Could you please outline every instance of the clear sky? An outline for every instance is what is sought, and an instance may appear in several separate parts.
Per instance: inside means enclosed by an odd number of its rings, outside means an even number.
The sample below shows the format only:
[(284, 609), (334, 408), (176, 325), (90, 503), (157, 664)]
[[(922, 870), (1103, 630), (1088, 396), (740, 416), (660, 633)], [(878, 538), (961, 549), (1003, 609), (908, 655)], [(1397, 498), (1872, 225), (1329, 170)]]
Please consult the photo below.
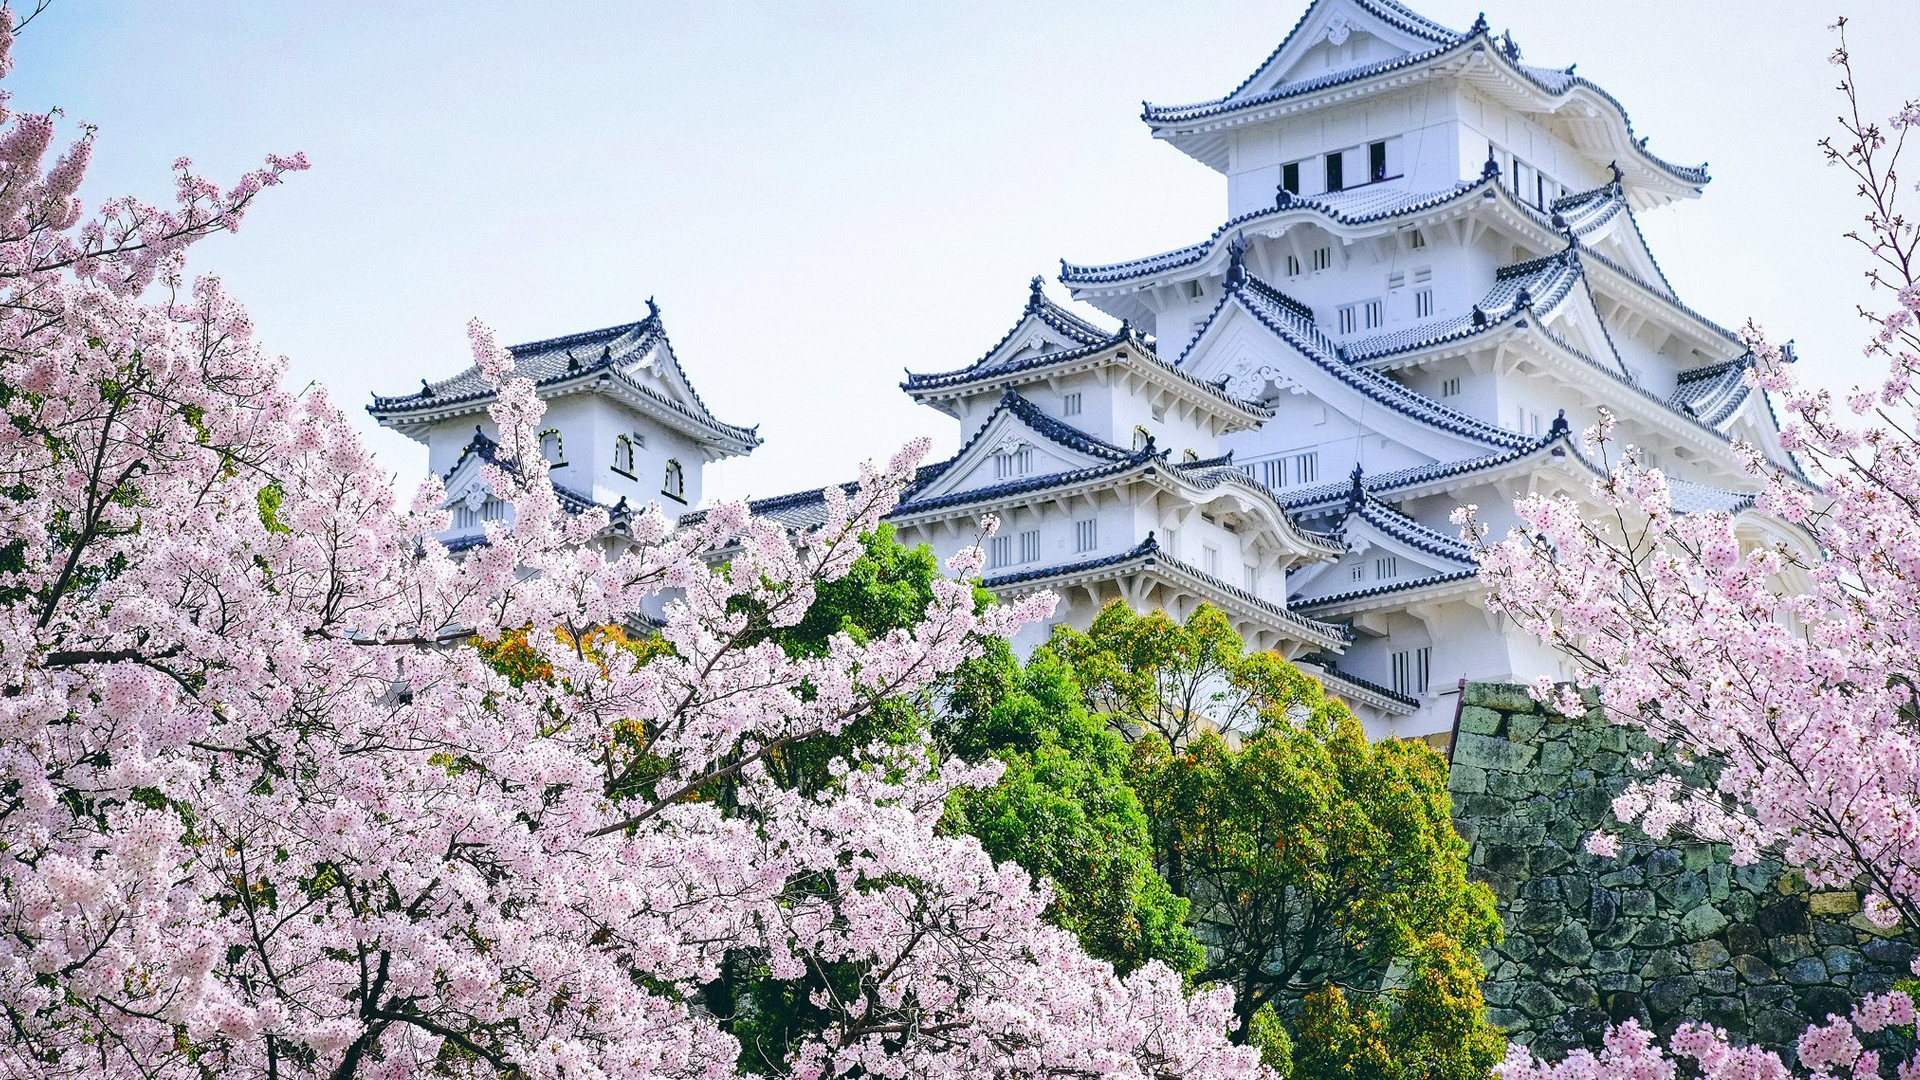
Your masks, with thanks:
[[(709, 496), (760, 496), (820, 485), (922, 433), (949, 451), (959, 438), (951, 419), (914, 405), (895, 387), (903, 368), (946, 370), (977, 358), (1015, 319), (1033, 273), (1055, 274), (1060, 256), (1090, 263), (1145, 255), (1202, 239), (1226, 216), (1223, 178), (1146, 135), (1138, 104), (1213, 98), (1250, 73), (1304, 9), (1305, 0), (1074, 0), (1070, 2), (646, 2), (58, 0), (18, 45), (13, 104), (99, 124), (101, 135), (86, 195), (168, 196), (168, 162), (184, 153), (224, 182), (273, 152), (307, 151), (315, 168), (265, 195), (239, 234), (203, 245), (194, 265), (219, 272), (253, 313), (264, 343), (357, 412), (372, 391), (403, 392), (467, 364), (463, 325), (477, 314), (514, 342), (631, 321), (657, 296), (678, 353), (706, 401), (724, 421), (761, 425), (764, 447), (709, 471)], [(1729, 327), (1755, 316), (1778, 337), (1797, 337), (1806, 374), (1840, 388), (1860, 379), (1861, 255), (1839, 237), (1858, 219), (1843, 175), (1824, 166), (1814, 145), (1837, 113), (1827, 4), (1788, 0), (1410, 0), (1425, 15), (1463, 29), (1484, 1), (1493, 27), (1510, 27), (1530, 63), (1578, 67), (1621, 100), (1656, 154), (1712, 165), (1705, 198), (1643, 216), (1647, 237), (1684, 300)], [(1882, 115), (1920, 92), (1920, 0), (1854, 0), (1846, 5), (1870, 104)], [(425, 467), (421, 448), (363, 422), (383, 459), (409, 486)]]

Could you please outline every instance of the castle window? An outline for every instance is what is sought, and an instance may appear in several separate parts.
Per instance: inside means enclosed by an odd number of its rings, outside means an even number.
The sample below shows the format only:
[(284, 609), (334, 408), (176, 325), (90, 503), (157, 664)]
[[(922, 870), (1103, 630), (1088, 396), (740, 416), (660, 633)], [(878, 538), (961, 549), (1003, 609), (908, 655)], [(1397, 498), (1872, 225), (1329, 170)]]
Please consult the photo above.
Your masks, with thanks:
[(1389, 275), (1387, 281), (1387, 286), (1390, 291), (1402, 288), (1405, 284), (1405, 274), (1402, 272), (1396, 272)]
[(1417, 290), (1414, 296), (1416, 318), (1426, 318), (1432, 316), (1434, 311), (1433, 293), (1430, 288)]
[(1211, 576), (1217, 577), (1219, 573), (1219, 560), (1220, 552), (1218, 548), (1211, 546), (1204, 546), (1202, 554), (1203, 570)]
[(1326, 155), (1325, 162), (1325, 189), (1328, 193), (1341, 191), (1344, 187), (1343, 176), (1343, 154), (1337, 151)]
[(1177, 558), (1180, 550), (1179, 539), (1179, 529), (1170, 527), (1166, 532), (1166, 542), (1164, 550), (1170, 555)]
[(665, 464), (662, 493), (680, 501), (685, 501), (685, 480), (683, 467), (679, 461), (670, 459)]
[(1204, 288), (1202, 283), (1198, 278), (1187, 282), (1187, 294), (1190, 299), (1199, 299), (1203, 297), (1204, 293)]
[(1331, 249), (1328, 245), (1314, 249), (1311, 255), (1311, 269), (1315, 271), (1327, 270), (1330, 266), (1330, 260)]
[(454, 503), (452, 507), (452, 525), (454, 529), (471, 529), (478, 528), (489, 522), (508, 520), (509, 508), (507, 502), (488, 495), (477, 508), (471, 506), (464, 500)]
[(1348, 305), (1339, 308), (1337, 313), (1338, 331), (1343, 334), (1350, 334), (1356, 330), (1358, 314), (1356, 305)]
[(1300, 162), (1291, 162), (1282, 166), (1281, 181), (1281, 188), (1292, 194), (1298, 195), (1301, 191), (1300, 180)]
[(1289, 276), (1297, 276), (1302, 272), (1302, 268), (1299, 258), (1291, 253), (1286, 256), (1286, 271)]
[(1409, 239), (1409, 247), (1414, 250), (1424, 249), (1426, 246), (1426, 239), (1422, 231), (1417, 228), (1411, 231)]
[(1067, 416), (1076, 416), (1081, 414), (1083, 401), (1081, 392), (1073, 392), (1064, 395), (1062, 400), (1063, 406), (1063, 414)]
[(561, 434), (557, 429), (549, 428), (540, 433), (540, 451), (543, 458), (552, 466), (558, 467), (566, 465)]
[(1371, 143), (1368, 148), (1369, 156), (1369, 182), (1378, 182), (1387, 179), (1387, 144), (1383, 141)]
[(1040, 534), (1038, 530), (1027, 530), (1019, 533), (1020, 551), (1020, 562), (1024, 564), (1038, 561), (1040, 557)]
[(1431, 660), (1431, 647), (1422, 647), (1417, 649), (1397, 651), (1392, 654), (1393, 687), (1398, 692), (1409, 696), (1425, 694), (1429, 689)]
[(1022, 446), (994, 454), (996, 480), (1026, 475), (1030, 472), (1032, 464), (1032, 448), (1027, 446)]
[(1259, 463), (1263, 471), (1262, 481), (1266, 487), (1276, 489), (1287, 485), (1286, 459), (1276, 458)]
[(1461, 381), (1458, 376), (1446, 378), (1441, 385), (1441, 396), (1446, 397), (1456, 396), (1460, 393)]
[(1357, 564), (1351, 567), (1349, 574), (1351, 581), (1358, 582), (1365, 580), (1365, 569), (1364, 564)]
[(634, 478), (634, 443), (627, 435), (620, 435), (615, 438), (614, 456), (612, 467), (614, 471), (630, 478)]
[(996, 569), (1011, 565), (1012, 561), (1012, 537), (1006, 536), (996, 536), (989, 539), (988, 554), (988, 569)]
[(1376, 576), (1383, 581), (1397, 576), (1397, 556), (1385, 556), (1376, 559)]
[(1283, 470), (1290, 477), (1293, 484), (1307, 484), (1317, 482), (1318, 452), (1303, 452), (1283, 459)]
[(1098, 540), (1097, 519), (1085, 519), (1075, 522), (1076, 553), (1082, 553), (1091, 552), (1097, 548)]
[(1243, 581), (1245, 590), (1250, 593), (1257, 592), (1259, 571), (1256, 565), (1247, 564), (1243, 566)]
[(1364, 326), (1369, 329), (1381, 326), (1384, 320), (1384, 309), (1382, 300), (1375, 299), (1364, 302), (1362, 306), (1362, 311)]

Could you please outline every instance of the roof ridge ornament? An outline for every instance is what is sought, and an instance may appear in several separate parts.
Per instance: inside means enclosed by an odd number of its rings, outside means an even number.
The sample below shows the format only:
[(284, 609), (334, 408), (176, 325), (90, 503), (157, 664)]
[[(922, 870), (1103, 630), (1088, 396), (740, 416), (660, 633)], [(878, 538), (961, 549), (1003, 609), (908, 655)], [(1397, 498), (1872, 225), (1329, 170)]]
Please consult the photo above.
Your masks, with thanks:
[(650, 295), (646, 301), (649, 312), (649, 319), (658, 320), (660, 316), (660, 308), (654, 297)]
[(1286, 187), (1284, 181), (1277, 186), (1275, 209), (1285, 209), (1291, 206), (1295, 200), (1295, 193)]
[(1361, 465), (1357, 460), (1350, 474), (1350, 485), (1346, 494), (1345, 504), (1349, 513), (1358, 511), (1365, 501), (1367, 496), (1363, 480), (1363, 470)]
[(1467, 32), (1468, 37), (1483, 34), (1490, 34), (1490, 28), (1484, 12), (1480, 12)]
[(1518, 62), (1522, 55), (1521, 50), (1513, 38), (1509, 30), (1504, 30), (1500, 38), (1501, 51), (1510, 61)]
[(1533, 298), (1529, 289), (1525, 286), (1520, 286), (1516, 293), (1514, 303), (1514, 309), (1531, 308), (1533, 304)]
[(1561, 408), (1549, 429), (1547, 437), (1550, 441), (1562, 438), (1568, 437), (1570, 433), (1570, 426), (1568, 422), (1565, 409)]
[(1246, 245), (1243, 238), (1237, 236), (1229, 245), (1229, 262), (1225, 273), (1224, 286), (1229, 291), (1236, 291), (1247, 283), (1247, 274), (1244, 263)]
[(1036, 313), (1040, 311), (1045, 302), (1043, 287), (1043, 277), (1035, 274), (1030, 281), (1030, 292), (1026, 307), (1026, 311), (1030, 313)]
[(1472, 306), (1470, 318), (1473, 328), (1478, 329), (1484, 328), (1488, 323), (1488, 315), (1477, 303)]
[(1487, 159), (1483, 165), (1481, 176), (1482, 181), (1498, 179), (1501, 175), (1501, 168), (1493, 144), (1489, 142)]
[(422, 389), (417, 396), (424, 397), (433, 397), (435, 392), (429, 382), (424, 377), (420, 380)]

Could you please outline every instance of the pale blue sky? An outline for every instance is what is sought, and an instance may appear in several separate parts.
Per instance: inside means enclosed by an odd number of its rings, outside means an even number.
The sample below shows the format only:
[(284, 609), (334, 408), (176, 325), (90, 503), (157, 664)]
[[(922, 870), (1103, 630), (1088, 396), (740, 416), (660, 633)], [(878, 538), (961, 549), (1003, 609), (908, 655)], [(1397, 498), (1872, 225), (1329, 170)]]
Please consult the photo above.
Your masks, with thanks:
[[(951, 420), (910, 403), (895, 387), (902, 368), (945, 370), (976, 358), (1016, 317), (1030, 275), (1055, 272), (1058, 258), (1105, 262), (1200, 240), (1226, 216), (1223, 179), (1145, 134), (1138, 103), (1216, 97), (1246, 76), (1300, 14), (1306, 0), (1231, 0), (969, 3), (264, 2), (60, 0), (23, 38), (11, 87), (17, 108), (59, 107), (103, 129), (87, 195), (166, 195), (168, 162), (185, 153), (225, 181), (272, 151), (306, 150), (315, 168), (265, 196), (240, 234), (204, 245), (195, 266), (220, 272), (253, 312), (264, 341), (357, 413), (371, 391), (400, 392), (466, 364), (464, 322), (478, 314), (513, 342), (628, 321), (657, 295), (678, 351), (705, 399), (724, 420), (761, 425), (765, 447), (709, 472), (709, 495), (771, 495), (851, 475), (853, 463), (926, 433), (945, 451), (958, 439)], [(1494, 27), (1510, 27), (1532, 63), (1578, 66), (1624, 102), (1654, 151), (1679, 163), (1710, 162), (1715, 179), (1702, 200), (1645, 215), (1647, 235), (1684, 300), (1728, 326), (1755, 315), (1780, 337), (1796, 336), (1808, 373), (1838, 387), (1862, 377), (1855, 302), (1863, 260), (1838, 236), (1857, 219), (1842, 175), (1824, 168), (1814, 147), (1836, 113), (1827, 6), (1791, 0), (1411, 0), (1429, 17), (1464, 28), (1484, 1)], [(1881, 114), (1920, 91), (1920, 0), (1860, 0), (1847, 4), (1870, 100)], [(410, 485), (424, 467), (423, 451), (364, 423), (384, 461)]]

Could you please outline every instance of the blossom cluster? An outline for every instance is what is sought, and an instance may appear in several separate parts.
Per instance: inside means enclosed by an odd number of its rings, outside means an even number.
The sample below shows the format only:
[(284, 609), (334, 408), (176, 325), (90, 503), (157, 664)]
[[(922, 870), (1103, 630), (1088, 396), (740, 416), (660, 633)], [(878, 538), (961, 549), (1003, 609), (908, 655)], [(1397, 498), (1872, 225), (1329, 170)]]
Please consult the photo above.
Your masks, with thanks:
[[(1800, 869), (1815, 888), (1866, 888), (1865, 916), (1882, 928), (1920, 927), (1920, 574), (1920, 283), (1920, 230), (1895, 207), (1900, 185), (1894, 163), (1905, 134), (1920, 126), (1920, 110), (1910, 104), (1884, 128), (1860, 120), (1844, 46), (1836, 55), (1853, 110), (1847, 147), (1826, 146), (1830, 160), (1854, 173), (1868, 209), (1858, 240), (1875, 266), (1868, 278), (1892, 303), (1864, 314), (1873, 326), (1864, 354), (1888, 367), (1884, 381), (1843, 398), (1801, 386), (1778, 351), (1750, 324), (1751, 383), (1784, 404), (1780, 455), (1740, 446), (1759, 495), (1751, 513), (1677, 513), (1666, 476), (1631, 446), (1620, 448), (1607, 417), (1588, 436), (1588, 450), (1612, 464), (1584, 498), (1529, 496), (1516, 505), (1520, 526), (1492, 544), (1469, 512), (1459, 518), (1477, 540), (1491, 606), (1575, 660), (1583, 683), (1612, 720), (1640, 727), (1683, 759), (1708, 763), (1698, 783), (1663, 772), (1644, 776), (1613, 800), (1613, 814), (1656, 840), (1675, 833), (1728, 844), (1736, 864), (1775, 854)], [(1799, 1064), (1814, 1074), (1874, 1075), (1882, 1064), (1855, 1036), (1912, 1020), (1912, 1004), (1897, 996), (1863, 1001), (1851, 1017), (1825, 1017), (1799, 1042)], [(1616, 1075), (1667, 1076), (1673, 1068), (1640, 1030), (1618, 1030), (1602, 1056), (1578, 1055), (1550, 1068), (1518, 1055), (1503, 1074), (1510, 1080)], [(1786, 1075), (1707, 1028), (1689, 1028), (1671, 1046), (1710, 1076)], [(1535, 695), (1573, 713), (1587, 710), (1575, 688), (1542, 681)], [(1600, 856), (1618, 853), (1619, 837), (1595, 832), (1585, 849)], [(1920, 1064), (1900, 1064), (1901, 1076), (1920, 1076)]]
[[(23, 115), (0, 139), (0, 579), (0, 1010), (0, 1073), (39, 1077), (714, 1077), (735, 1071), (741, 1049), (700, 995), (732, 956), (759, 956), (777, 979), (834, 969), (812, 1004), (828, 1019), (793, 1055), (796, 1076), (1102, 1076), (1238, 1080), (1263, 1074), (1257, 1052), (1228, 1044), (1229, 993), (1186, 993), (1177, 974), (1152, 963), (1122, 980), (1041, 919), (1048, 890), (936, 824), (951, 792), (995, 776), (911, 742), (849, 752), (824, 789), (804, 794), (770, 781), (765, 764), (784, 749), (840, 732), (884, 701), (916, 695), (996, 637), (1048, 612), (1050, 597), (975, 610), (976, 548), (957, 558), (919, 624), (862, 643), (838, 636), (821, 655), (791, 656), (755, 628), (798, 624), (822, 583), (845, 574), (925, 452), (919, 444), (827, 495), (823, 524), (797, 533), (728, 504), (679, 529), (653, 509), (622, 522), (561, 508), (535, 447), (541, 401), (482, 326), (472, 336), (503, 450), (485, 480), (513, 509), (459, 559), (434, 538), (450, 524), (445, 492), (431, 482), (403, 503), (325, 392), (289, 393), (239, 307), (208, 277), (148, 301), (148, 285), (178, 286), (186, 245), (237, 224), (258, 192), (304, 161), (280, 157), (225, 191), (180, 166), (177, 205), (164, 210), (121, 199), (85, 222), (75, 197), (92, 134), (47, 167), (51, 118)], [(522, 633), (552, 678), (509, 680), (467, 642)], [(597, 630), (664, 610), (660, 649), (603, 648)]]

